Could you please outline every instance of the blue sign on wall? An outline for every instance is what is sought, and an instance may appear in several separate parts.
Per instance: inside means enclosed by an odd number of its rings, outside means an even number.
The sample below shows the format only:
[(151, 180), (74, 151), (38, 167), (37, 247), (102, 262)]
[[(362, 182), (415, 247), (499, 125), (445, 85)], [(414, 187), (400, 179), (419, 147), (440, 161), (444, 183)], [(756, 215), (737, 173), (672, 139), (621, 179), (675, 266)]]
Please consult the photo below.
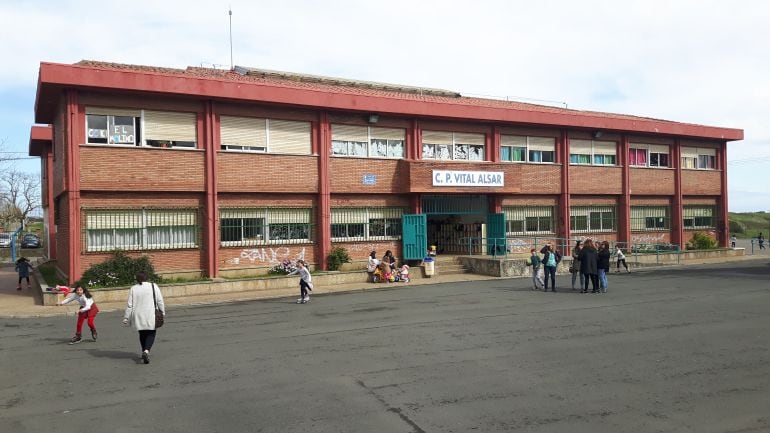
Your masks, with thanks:
[(362, 183), (365, 185), (376, 185), (377, 181), (377, 179), (376, 175), (372, 174), (364, 174)]

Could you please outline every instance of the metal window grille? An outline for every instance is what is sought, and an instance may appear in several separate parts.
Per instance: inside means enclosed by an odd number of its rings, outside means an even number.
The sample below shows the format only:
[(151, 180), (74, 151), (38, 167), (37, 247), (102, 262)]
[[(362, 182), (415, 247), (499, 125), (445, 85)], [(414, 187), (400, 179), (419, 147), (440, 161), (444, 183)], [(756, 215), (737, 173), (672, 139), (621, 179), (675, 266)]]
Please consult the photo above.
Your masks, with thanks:
[(506, 235), (545, 234), (554, 234), (555, 227), (554, 220), (554, 206), (507, 206), (502, 208), (505, 215)]
[(615, 231), (617, 222), (615, 206), (574, 206), (570, 208), (570, 224), (571, 232), (576, 233), (605, 232), (610, 232)]
[(385, 240), (400, 239), (402, 228), (401, 219), (403, 212), (403, 208), (382, 207), (384, 208), (335, 208), (331, 210), (331, 236), (333, 241), (344, 241)]
[(140, 250), (181, 249), (197, 248), (200, 242), (199, 209), (153, 209), (143, 208), (141, 209), (83, 209), (82, 213), (85, 224), (82, 239), (83, 251), (92, 252), (98, 252), (120, 250)]
[(683, 227), (686, 229), (712, 229), (716, 228), (715, 221), (716, 210), (714, 206), (683, 206)]
[(220, 246), (247, 246), (271, 244), (297, 244), (313, 242), (312, 208), (222, 208), (220, 212)]
[(631, 206), (631, 216), (630, 220), (631, 226), (631, 231), (635, 231), (639, 232), (646, 231), (664, 231), (669, 230), (670, 226), (669, 206)]

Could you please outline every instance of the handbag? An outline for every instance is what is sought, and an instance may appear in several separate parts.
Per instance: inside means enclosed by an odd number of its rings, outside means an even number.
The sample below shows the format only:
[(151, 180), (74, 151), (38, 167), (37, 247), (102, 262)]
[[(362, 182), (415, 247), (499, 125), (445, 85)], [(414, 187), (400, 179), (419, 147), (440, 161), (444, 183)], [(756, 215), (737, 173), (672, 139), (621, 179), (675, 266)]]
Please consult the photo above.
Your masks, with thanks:
[(153, 295), (155, 314), (155, 329), (162, 327), (164, 323), (164, 314), (158, 309), (156, 296), (155, 295), (155, 288), (158, 286), (154, 283), (151, 283), (151, 287)]

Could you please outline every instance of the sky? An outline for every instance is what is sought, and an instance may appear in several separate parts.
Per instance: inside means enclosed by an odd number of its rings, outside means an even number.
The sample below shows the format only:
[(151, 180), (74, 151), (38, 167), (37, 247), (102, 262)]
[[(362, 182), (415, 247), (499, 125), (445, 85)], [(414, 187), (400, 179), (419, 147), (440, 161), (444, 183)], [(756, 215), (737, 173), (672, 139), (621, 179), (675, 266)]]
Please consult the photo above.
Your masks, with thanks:
[(451, 90), (470, 96), (508, 97), (577, 109), (636, 115), (689, 123), (743, 129), (746, 139), (728, 144), (728, 196), (730, 212), (770, 210), (770, 2), (759, 0), (728, 1), (720, 0), (597, 0), (509, 1), (401, 0), (376, 1), (354, 0), (319, 1), (303, 0), (214, 0), (52, 1), (0, 0), (0, 139), (7, 156), (23, 158), (12, 163), (28, 172), (40, 171), (37, 159), (26, 159), (40, 62), (76, 63), (82, 59), (177, 68), (196, 66), (230, 68), (231, 58), (228, 8), (232, 9), (232, 52), (234, 65)]

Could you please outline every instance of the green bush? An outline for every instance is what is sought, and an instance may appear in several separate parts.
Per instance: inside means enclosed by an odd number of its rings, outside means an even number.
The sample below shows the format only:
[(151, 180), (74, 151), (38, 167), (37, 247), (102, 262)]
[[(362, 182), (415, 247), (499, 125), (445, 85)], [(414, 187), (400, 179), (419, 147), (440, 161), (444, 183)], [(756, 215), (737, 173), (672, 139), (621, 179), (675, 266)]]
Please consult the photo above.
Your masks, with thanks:
[(745, 227), (741, 222), (730, 219), (729, 222), (729, 229), (731, 233), (736, 234), (741, 234), (745, 232)]
[(715, 249), (717, 246), (717, 241), (706, 234), (702, 232), (694, 232), (692, 238), (687, 244), (687, 249), (692, 250), (696, 250)]
[(351, 262), (351, 259), (346, 249), (342, 247), (334, 247), (330, 253), (327, 258), (328, 269), (332, 271), (336, 271), (341, 268), (342, 264)]
[(134, 284), (136, 275), (139, 271), (147, 273), (148, 281), (160, 282), (161, 278), (155, 273), (153, 266), (148, 257), (144, 256), (134, 259), (126, 255), (121, 251), (116, 251), (113, 257), (101, 263), (93, 265), (86, 271), (82, 275), (81, 280), (75, 283), (91, 288), (128, 286)]

